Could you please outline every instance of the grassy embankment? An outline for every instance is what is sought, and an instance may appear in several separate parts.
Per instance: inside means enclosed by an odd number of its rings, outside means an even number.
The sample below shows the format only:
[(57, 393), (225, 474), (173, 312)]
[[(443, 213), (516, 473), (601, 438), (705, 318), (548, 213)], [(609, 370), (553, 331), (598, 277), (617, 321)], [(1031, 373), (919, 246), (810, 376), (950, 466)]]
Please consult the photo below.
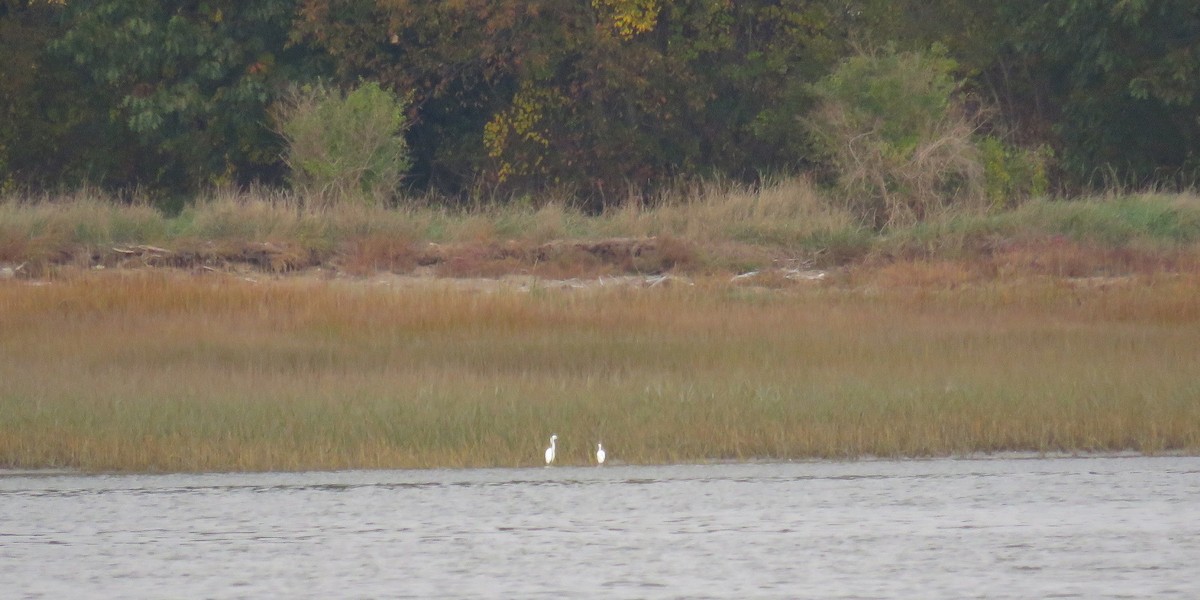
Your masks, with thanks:
[[(1195, 270), (1200, 246), (1200, 197), (1193, 195), (1142, 195), (1084, 201), (1034, 201), (998, 214), (947, 214), (922, 225), (878, 233), (862, 228), (855, 217), (802, 181), (792, 179), (757, 192), (715, 186), (669, 195), (649, 209), (632, 205), (589, 217), (555, 202), (449, 210), (415, 201), (403, 209), (345, 208), (322, 212), (305, 210), (291, 196), (268, 193), (245, 195), (218, 194), (170, 218), (149, 207), (123, 205), (86, 193), (53, 201), (10, 198), (0, 201), (0, 265), (20, 267), (19, 276), (46, 277), (62, 267), (165, 265), (227, 268), (240, 265), (273, 272), (292, 272), (318, 266), (354, 276), (385, 270), (406, 273), (421, 265), (441, 276), (488, 276), (516, 272), (559, 278), (636, 272), (731, 273), (802, 261), (820, 267), (905, 260), (948, 260), (960, 263), (985, 279), (1014, 272), (1068, 276), (1171, 270)], [(596, 253), (565, 242), (610, 239), (656, 239), (634, 256)], [(169, 252), (145, 251), (138, 244)]]
[[(603, 440), (613, 460), (638, 463), (719, 459), (940, 455), (992, 451), (1200, 451), (1200, 272), (1195, 268), (1198, 200), (1187, 195), (1091, 203), (1033, 203), (1006, 215), (949, 218), (940, 223), (878, 236), (856, 230), (826, 227), (830, 240), (854, 230), (857, 260), (820, 282), (767, 281), (780, 290), (730, 285), (722, 265), (808, 251), (807, 258), (830, 260), (787, 219), (733, 222), (732, 216), (703, 221), (715, 229), (688, 233), (696, 212), (721, 210), (719, 201), (588, 218), (558, 209), (456, 214), (434, 210), (320, 218), (278, 206), (217, 204), (168, 220), (146, 209), (118, 209), (98, 202), (0, 207), (0, 263), (35, 260), (37, 247), (225, 243), (234, 237), (205, 236), (205, 220), (222, 211), (241, 212), (225, 221), (243, 240), (305, 241), (304, 230), (330, 248), (330, 260), (345, 261), (357, 242), (388, 239), (389, 228), (412, 228), (411, 242), (468, 243), (472, 234), (493, 240), (542, 240), (571, 236), (671, 234), (689, 250), (695, 285), (467, 293), (438, 281), (402, 290), (352, 281), (282, 278), (259, 283), (207, 271), (86, 271), (43, 262), (38, 268), (51, 278), (31, 283), (21, 275), (0, 281), (0, 467), (54, 467), (94, 470), (334, 469), (355, 467), (537, 465), (549, 433), (558, 433), (564, 463), (585, 463), (595, 442)], [(113, 225), (138, 213), (147, 225)], [(1062, 275), (1132, 275), (1073, 280)], [(264, 236), (262, 227), (279, 221), (277, 233)], [(735, 253), (707, 249), (729, 243)], [(586, 272), (617, 268), (593, 264)]]

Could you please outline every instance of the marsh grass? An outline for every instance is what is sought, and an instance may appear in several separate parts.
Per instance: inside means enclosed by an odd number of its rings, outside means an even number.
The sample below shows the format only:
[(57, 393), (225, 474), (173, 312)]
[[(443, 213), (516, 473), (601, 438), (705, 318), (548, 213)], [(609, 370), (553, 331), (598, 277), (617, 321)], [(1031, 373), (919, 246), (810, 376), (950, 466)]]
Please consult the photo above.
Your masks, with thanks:
[[(453, 207), (434, 197), (409, 198), (392, 208), (359, 205), (319, 208), (292, 192), (260, 188), (245, 191), (215, 190), (170, 218), (145, 205), (118, 202), (90, 189), (59, 199), (11, 196), (0, 201), (0, 265), (26, 264), (25, 273), (38, 277), (53, 275), (55, 267), (117, 263), (114, 248), (136, 244), (159, 246), (178, 253), (216, 253), (219, 260), (236, 260), (240, 249), (263, 243), (285, 250), (277, 262), (286, 268), (322, 263), (358, 275), (379, 271), (408, 272), (419, 264), (422, 247), (442, 245), (443, 275), (492, 275), (518, 271), (555, 277), (608, 275), (616, 270), (657, 272), (665, 268), (697, 273), (742, 272), (766, 267), (783, 260), (804, 261), (818, 267), (897, 260), (975, 260), (978, 273), (989, 276), (1014, 270), (1071, 276), (1194, 270), (1200, 256), (1200, 197), (1193, 194), (1137, 194), (1070, 201), (1035, 200), (1004, 212), (948, 211), (915, 225), (876, 231), (863, 225), (842, 204), (825, 196), (806, 179), (777, 180), (757, 188), (718, 182), (675, 187), (649, 200), (627, 202), (598, 214), (586, 214), (556, 197)], [(556, 258), (560, 264), (531, 264), (538, 246), (558, 241), (616, 239), (658, 238), (676, 255), (653, 264), (600, 264), (584, 256)]]
[(23, 262), (42, 263), (52, 261), (81, 248), (86, 249), (116, 243), (159, 243), (168, 237), (166, 221), (158, 211), (144, 204), (120, 204), (94, 190), (84, 189), (65, 197), (24, 199), (11, 198), (0, 200), (0, 262)]
[(981, 452), (1200, 451), (1200, 387), (1193, 369), (1200, 359), (1200, 278), (1163, 275), (1099, 287), (1050, 279), (975, 285), (892, 285), (885, 276), (848, 288), (835, 283), (764, 293), (706, 281), (674, 288), (465, 292), (437, 282), (404, 291), (357, 283), (289, 279), (257, 285), (233, 277), (162, 272), (110, 272), (62, 277), (47, 286), (0, 280), (0, 467), (75, 467), (91, 471), (180, 471), (537, 465), (549, 433), (558, 433), (563, 464), (586, 464), (596, 441), (603, 441), (613, 462), (654, 463), (681, 461), (926, 456)]
[[(431, 199), (413, 199), (399, 207), (350, 206), (318, 209), (285, 191), (216, 191), (171, 218), (145, 205), (120, 203), (87, 189), (67, 198), (7, 198), (0, 207), (0, 339), (0, 467), (71, 467), (89, 470), (228, 470), (537, 465), (548, 434), (559, 433), (564, 464), (586, 464), (593, 443), (603, 441), (614, 462), (929, 456), (977, 452), (1200, 451), (1200, 384), (1193, 375), (1200, 349), (1200, 198), (1193, 194), (1124, 196), (1077, 201), (1033, 201), (1000, 214), (948, 213), (910, 227), (873, 231), (798, 178), (755, 189), (716, 184), (675, 190), (592, 216), (554, 199), (450, 208)], [(696, 284), (661, 288), (517, 289), (499, 284), (470, 292), (437, 278), (414, 288), (391, 288), (374, 279), (242, 278), (238, 272), (120, 269), (88, 272), (107, 251), (141, 243), (183, 252), (271, 245), (277, 251), (261, 268), (284, 270), (316, 260), (352, 275), (414, 271), (438, 248), (442, 276), (500, 275), (518, 271), (559, 278), (626, 272), (687, 271)], [(774, 264), (779, 258), (837, 268), (821, 283), (797, 283), (780, 272), (734, 286), (727, 274)], [(561, 240), (657, 240), (645, 253), (605, 263)], [(557, 255), (534, 251), (539, 245), (566, 249)]]
[(379, 247), (385, 256), (397, 250), (379, 241), (388, 238), (414, 244), (434, 243), (483, 246), (511, 242), (532, 246), (558, 240), (664, 236), (695, 246), (713, 247), (708, 265), (750, 259), (762, 261), (765, 253), (747, 250), (751, 245), (797, 252), (818, 252), (831, 239), (855, 239), (860, 228), (848, 213), (821, 199), (814, 187), (803, 179), (783, 180), (759, 189), (719, 183), (681, 187), (645, 203), (631, 202), (598, 215), (589, 215), (552, 196), (537, 202), (518, 202), (451, 207), (434, 198), (408, 198), (391, 208), (356, 205), (321, 208), (288, 191), (257, 188), (246, 191), (216, 190), (196, 200), (176, 216), (168, 217), (144, 205), (128, 205), (93, 191), (57, 199), (11, 196), (0, 201), (0, 262), (27, 262), (40, 267), (71, 262), (63, 257), (109, 251), (114, 244), (151, 244), (171, 249), (190, 248), (202, 243), (225, 245), (265, 242), (286, 243), (329, 260), (349, 251), (352, 263), (371, 264), (370, 249)]
[(1133, 246), (1167, 248), (1193, 245), (1200, 240), (1200, 196), (1193, 193), (1175, 194), (1146, 193), (1115, 197), (1098, 197), (1075, 200), (1032, 201), (1010, 210), (987, 215), (953, 214), (908, 228), (886, 232), (879, 246), (889, 251), (957, 256), (973, 253), (981, 246), (999, 239), (1022, 241), (1057, 237), (1087, 244), (1112, 248)]

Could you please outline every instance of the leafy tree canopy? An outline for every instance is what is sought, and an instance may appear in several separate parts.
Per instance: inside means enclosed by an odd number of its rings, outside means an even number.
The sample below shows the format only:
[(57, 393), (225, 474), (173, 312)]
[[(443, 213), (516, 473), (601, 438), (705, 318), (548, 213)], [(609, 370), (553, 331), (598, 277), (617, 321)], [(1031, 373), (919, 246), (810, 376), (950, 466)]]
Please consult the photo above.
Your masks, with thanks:
[(453, 194), (476, 187), (525, 191), (556, 186), (602, 202), (679, 177), (712, 176), (752, 179), (764, 172), (813, 168), (813, 140), (802, 124), (813, 112), (812, 85), (854, 52), (895, 46), (898, 52), (926, 52), (944, 46), (967, 109), (1008, 152), (1029, 149), (1050, 160), (1048, 171), (1067, 189), (1103, 180), (1135, 185), (1167, 181), (1195, 182), (1200, 175), (1200, 7), (1194, 0), (736, 0), (186, 0), (0, 0), (0, 186), (75, 186), (138, 187), (182, 195), (220, 183), (287, 182), (283, 138), (272, 131), (269, 113), (285, 90), (317, 81), (342, 92), (372, 81), (405, 103), (406, 144), (414, 166), (404, 182)]
[(624, 0), (465, 0), (449, 2), (346, 0), (303, 0), (295, 38), (319, 47), (335, 58), (341, 78), (375, 78), (394, 90), (413, 93), (412, 137), (419, 177), (448, 188), (476, 183), (480, 173), (486, 183), (517, 186), (569, 185), (600, 196), (682, 173), (715, 172), (738, 176), (801, 163), (804, 139), (796, 118), (807, 102), (804, 84), (819, 77), (840, 53), (844, 23), (834, 1)]
[[(132, 143), (130, 150), (116, 152), (126, 163), (118, 167), (120, 180), (134, 181), (165, 189), (193, 189), (202, 185), (275, 176), (281, 148), (267, 121), (266, 109), (286, 82), (307, 77), (311, 62), (301, 48), (288, 48), (287, 37), (296, 6), (294, 0), (157, 2), (149, 0), (81, 0), (69, 2), (64, 15), (69, 28), (51, 47), (57, 56), (69, 62), (81, 78), (82, 92), (100, 99), (108, 110), (101, 118), (114, 136)], [(85, 114), (77, 125), (88, 126), (84, 121), (97, 115)]]

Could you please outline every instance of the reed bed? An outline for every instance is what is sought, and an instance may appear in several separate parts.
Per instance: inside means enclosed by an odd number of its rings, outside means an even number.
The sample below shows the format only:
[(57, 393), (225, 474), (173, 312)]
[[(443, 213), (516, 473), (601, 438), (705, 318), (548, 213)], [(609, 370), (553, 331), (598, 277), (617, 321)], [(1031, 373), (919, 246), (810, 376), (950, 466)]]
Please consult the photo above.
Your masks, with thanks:
[(0, 199), (0, 242), (11, 245), (26, 238), (56, 245), (99, 245), (128, 242), (167, 243), (178, 240), (296, 240), (326, 248), (348, 239), (376, 235), (396, 236), (438, 242), (521, 239), (535, 241), (581, 237), (673, 235), (680, 237), (792, 243), (833, 230), (859, 229), (849, 212), (831, 203), (806, 179), (787, 179), (755, 189), (735, 184), (699, 184), (665, 193), (649, 202), (631, 201), (598, 215), (588, 215), (555, 196), (500, 202), (457, 205), (445, 199), (426, 197), (403, 198), (393, 207), (344, 206), (315, 207), (294, 192), (261, 188), (213, 191), (189, 204), (179, 215), (167, 216), (142, 203), (121, 201), (89, 188), (63, 196), (24, 196), (12, 193)]
[(595, 443), (602, 440), (613, 463), (654, 463), (726, 460), (933, 456), (1002, 452), (1200, 452), (1200, 276), (1163, 275), (1099, 283), (1042, 278), (949, 285), (896, 285), (883, 275), (848, 285), (834, 281), (763, 292), (709, 280), (659, 289), (520, 290), (501, 286), (471, 293), (439, 282), (404, 290), (358, 282), (287, 279), (256, 284), (233, 277), (162, 272), (84, 273), (37, 285), (12, 279), (0, 285), (0, 467), (63, 467), (94, 471), (181, 471), (513, 466), (538, 465), (550, 433), (558, 433), (561, 464), (588, 464)]
[[(803, 179), (783, 179), (758, 188), (716, 183), (679, 188), (647, 201), (630, 201), (599, 214), (586, 214), (553, 196), (457, 207), (437, 198), (405, 198), (393, 207), (346, 206), (315, 208), (293, 192), (265, 189), (217, 190), (190, 204), (178, 215), (166, 215), (145, 204), (121, 202), (90, 189), (59, 197), (0, 197), (0, 268), (31, 278), (51, 277), (59, 267), (115, 266), (127, 261), (120, 248), (146, 244), (180, 256), (203, 256), (202, 264), (246, 263), (267, 243), (276, 254), (269, 260), (256, 261), (268, 270), (289, 272), (319, 265), (353, 275), (414, 270), (429, 244), (452, 246), (453, 259), (439, 265), (440, 275), (489, 275), (518, 270), (559, 278), (605, 275), (620, 271), (671, 270), (713, 274), (765, 269), (786, 261), (822, 267), (895, 260), (981, 260), (985, 271), (1030, 264), (1028, 271), (1065, 276), (1200, 270), (1200, 197), (1195, 194), (1132, 194), (1076, 200), (1033, 200), (1009, 210), (988, 215), (974, 210), (947, 210), (927, 222), (879, 231), (868, 229), (842, 204)], [(674, 255), (660, 264), (602, 265), (566, 255), (555, 268), (508, 260), (512, 249), (527, 251), (550, 241), (658, 238)]]

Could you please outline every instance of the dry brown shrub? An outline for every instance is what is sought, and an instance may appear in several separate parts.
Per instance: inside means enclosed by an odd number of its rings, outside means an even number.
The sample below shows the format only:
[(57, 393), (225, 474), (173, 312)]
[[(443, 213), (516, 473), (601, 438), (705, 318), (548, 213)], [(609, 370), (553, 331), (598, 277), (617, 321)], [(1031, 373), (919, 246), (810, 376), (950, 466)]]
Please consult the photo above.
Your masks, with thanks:
[(958, 95), (959, 85), (952, 76), (955, 65), (939, 47), (925, 53), (899, 52), (889, 47), (872, 50), (864, 49), (842, 63), (812, 87), (820, 102), (808, 120), (817, 145), (821, 147), (836, 175), (840, 190), (855, 213), (877, 228), (904, 226), (931, 218), (953, 205), (957, 208), (985, 207), (984, 172), (973, 137), (976, 127), (973, 119), (968, 116)]
[(535, 251), (535, 258), (532, 267), (532, 274), (549, 279), (566, 279), (590, 277), (612, 274), (614, 270), (612, 265), (607, 263), (586, 249), (577, 245), (565, 244), (545, 244)]
[(490, 242), (461, 244), (446, 248), (443, 260), (437, 264), (438, 275), (453, 277), (499, 277), (504, 275), (527, 272), (531, 262), (530, 257), (532, 252), (527, 243), (512, 241), (502, 243)]
[(340, 254), (341, 266), (345, 271), (355, 275), (368, 275), (379, 271), (406, 272), (413, 270), (421, 260), (421, 253), (416, 243), (408, 237), (382, 234), (375, 234), (352, 240), (344, 244)]
[(975, 125), (961, 114), (954, 114), (934, 124), (932, 130), (910, 152), (902, 153), (880, 139), (878, 131), (857, 131), (842, 115), (843, 109), (835, 105), (825, 105), (820, 111), (821, 118), (842, 142), (834, 146), (833, 159), (839, 170), (838, 179), (840, 189), (853, 211), (864, 216), (877, 228), (905, 227), (935, 217), (952, 207), (958, 210), (981, 210), (987, 206), (983, 183), (984, 173), (977, 148), (972, 139)]
[(630, 270), (640, 273), (649, 273), (658, 274), (677, 269), (684, 269), (695, 264), (698, 257), (697, 251), (693, 245), (682, 239), (671, 236), (665, 235), (654, 238), (652, 244), (648, 244), (634, 248), (631, 254)]

